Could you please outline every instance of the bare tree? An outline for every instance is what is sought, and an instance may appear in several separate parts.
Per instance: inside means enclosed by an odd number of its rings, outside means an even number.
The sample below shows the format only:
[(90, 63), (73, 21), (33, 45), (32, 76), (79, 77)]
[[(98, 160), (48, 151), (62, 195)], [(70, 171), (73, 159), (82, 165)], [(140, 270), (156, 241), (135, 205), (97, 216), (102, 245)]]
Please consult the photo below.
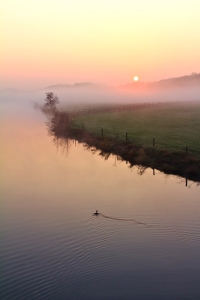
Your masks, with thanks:
[(44, 107), (45, 109), (49, 109), (54, 111), (56, 110), (56, 106), (59, 102), (59, 100), (58, 96), (51, 92), (47, 92), (46, 95)]

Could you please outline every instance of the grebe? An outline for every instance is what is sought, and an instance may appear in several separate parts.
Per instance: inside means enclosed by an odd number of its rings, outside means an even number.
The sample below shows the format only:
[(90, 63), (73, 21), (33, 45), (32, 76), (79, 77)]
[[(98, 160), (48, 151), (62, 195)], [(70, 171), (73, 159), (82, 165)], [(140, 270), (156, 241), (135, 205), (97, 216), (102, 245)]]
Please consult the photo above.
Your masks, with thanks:
[(97, 209), (96, 212), (93, 214), (97, 216), (98, 214), (99, 216), (99, 213)]

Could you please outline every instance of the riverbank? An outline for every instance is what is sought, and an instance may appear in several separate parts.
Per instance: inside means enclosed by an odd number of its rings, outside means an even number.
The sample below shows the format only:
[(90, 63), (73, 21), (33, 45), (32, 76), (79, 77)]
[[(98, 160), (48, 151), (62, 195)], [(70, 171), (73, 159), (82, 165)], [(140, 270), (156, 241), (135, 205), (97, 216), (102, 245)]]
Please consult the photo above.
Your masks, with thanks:
[(157, 169), (167, 174), (171, 174), (181, 176), (189, 179), (195, 181), (200, 181), (200, 160), (185, 154), (185, 153), (176, 151), (158, 150), (153, 147), (141, 147), (128, 141), (121, 141), (116, 139), (112, 139), (104, 137), (97, 137), (94, 135), (85, 131), (74, 129), (72, 127), (66, 137), (75, 139), (80, 142), (86, 143), (88, 148), (92, 150), (95, 148), (101, 151), (101, 155), (105, 157), (105, 158), (112, 154), (119, 156), (123, 160), (129, 162), (131, 167), (135, 165), (138, 165), (145, 168), (149, 167), (153, 169)]
[[(187, 179), (200, 182), (200, 160), (197, 155), (195, 156), (189, 151), (187, 146), (182, 147), (182, 151), (174, 150), (172, 146), (163, 149), (155, 144), (157, 142), (153, 138), (153, 143), (147, 147), (145, 143), (137, 142), (137, 138), (131, 139), (129, 134), (121, 136), (115, 131), (111, 136), (106, 134), (106, 131), (98, 125), (98, 131), (91, 132), (81, 121), (81, 117), (73, 120), (68, 112), (60, 112), (56, 110), (48, 119), (47, 125), (49, 134), (57, 138), (74, 139), (81, 143), (84, 143), (89, 150), (94, 151), (99, 150), (101, 155), (106, 158), (112, 154), (117, 155), (119, 159), (129, 162), (131, 167), (135, 165), (140, 166), (141, 173), (147, 168), (157, 169), (167, 174), (177, 175)], [(176, 111), (173, 106), (174, 113), (171, 117), (171, 121), (177, 113), (184, 116), (176, 121), (178, 125), (181, 127), (182, 122), (190, 108), (190, 116), (194, 116), (196, 112), (196, 117), (190, 121), (196, 123), (196, 127), (190, 126), (187, 134), (190, 134), (191, 139), (194, 138), (193, 132), (198, 136), (199, 133), (198, 128), (200, 120), (198, 118), (200, 112), (195, 105), (195, 107), (176, 107)], [(162, 111), (162, 118), (159, 111), (160, 120), (164, 119), (163, 124), (165, 124), (165, 120), (168, 120), (167, 116), (172, 109), (172, 107), (164, 108)], [(113, 117), (116, 125), (117, 123), (115, 114), (108, 114), (106, 120), (111, 124), (112, 124)], [(105, 115), (91, 115), (86, 118), (96, 118), (98, 123), (98, 117), (105, 118)], [(166, 131), (162, 131), (162, 126), (157, 127), (158, 132), (162, 133), (166, 140)], [(141, 123), (140, 112), (142, 111), (134, 111), (135, 116)], [(145, 124), (144, 115), (142, 119), (144, 121), (143, 128), (148, 125), (148, 122), (152, 119), (151, 112), (148, 110), (151, 116)], [(179, 145), (180, 141), (176, 139), (177, 145)], [(180, 128), (182, 134), (185, 132)], [(121, 114), (117, 116), (122, 118)], [(127, 111), (126, 116), (130, 113)], [(173, 122), (173, 126), (175, 129), (175, 125)], [(155, 128), (155, 124), (151, 126)], [(154, 111), (154, 119), (155, 115), (155, 108)], [(147, 112), (144, 113), (147, 117)], [(143, 135), (146, 134), (144, 130)], [(136, 122), (135, 118), (133, 121)]]
[(103, 136), (109, 138), (117, 137), (121, 142), (128, 139), (128, 141), (146, 148), (153, 146), (153, 142), (157, 150), (180, 151), (185, 152), (187, 147), (188, 154), (200, 160), (200, 144), (199, 140), (200, 124), (200, 102), (182, 102), (178, 103), (169, 103), (163, 106), (157, 105), (147, 106), (143, 109), (135, 108), (136, 109), (112, 113), (90, 114), (75, 117), (74, 125), (85, 128), (87, 132), (92, 133), (97, 136)]
[(115, 138), (111, 138), (103, 136), (99, 136), (93, 133), (86, 131), (84, 128), (73, 126), (68, 113), (62, 112), (55, 112), (52, 118), (50, 118), (47, 124), (49, 134), (57, 138), (74, 139), (81, 143), (85, 143), (87, 148), (92, 151), (99, 150), (101, 155), (106, 158), (113, 154), (118, 156), (122, 160), (129, 162), (131, 167), (135, 165), (140, 166), (142, 172), (147, 168), (157, 169), (167, 174), (177, 175), (195, 181), (200, 181), (200, 160), (185, 153), (180, 151), (173, 151), (158, 149), (154, 147), (145, 147), (127, 140), (122, 141), (116, 137)]

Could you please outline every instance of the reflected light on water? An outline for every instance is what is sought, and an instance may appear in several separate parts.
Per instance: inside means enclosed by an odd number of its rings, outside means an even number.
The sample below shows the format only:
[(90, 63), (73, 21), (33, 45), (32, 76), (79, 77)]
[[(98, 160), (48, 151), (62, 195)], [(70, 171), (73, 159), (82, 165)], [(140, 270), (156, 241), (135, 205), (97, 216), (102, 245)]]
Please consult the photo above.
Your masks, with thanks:
[[(151, 294), (154, 299), (159, 299), (164, 292), (169, 299), (182, 299), (184, 295), (193, 299), (200, 297), (198, 282), (200, 276), (199, 253), (200, 247), (199, 230), (200, 226), (199, 215), (200, 211), (199, 188), (196, 183), (189, 182), (188, 187), (184, 186), (186, 181), (174, 176), (167, 176), (155, 170), (147, 169), (141, 177), (136, 167), (131, 169), (126, 163), (118, 160), (112, 155), (106, 160), (97, 152), (93, 154), (82, 145), (70, 140), (53, 142), (53, 138), (47, 135), (44, 119), (38, 120), (33, 118), (28, 119), (18, 118), (3, 121), (1, 158), (3, 162), (3, 171), (1, 183), (2, 207), (0, 216), (2, 221), (1, 232), (2, 241), (1, 254), (3, 265), (3, 280), (2, 299), (15, 299), (15, 294), (20, 299), (95, 299), (146, 299)], [(97, 208), (102, 215), (98, 217), (92, 215)], [(136, 222), (122, 222), (128, 219), (136, 220)], [(149, 227), (142, 224), (151, 224), (156, 226)]]

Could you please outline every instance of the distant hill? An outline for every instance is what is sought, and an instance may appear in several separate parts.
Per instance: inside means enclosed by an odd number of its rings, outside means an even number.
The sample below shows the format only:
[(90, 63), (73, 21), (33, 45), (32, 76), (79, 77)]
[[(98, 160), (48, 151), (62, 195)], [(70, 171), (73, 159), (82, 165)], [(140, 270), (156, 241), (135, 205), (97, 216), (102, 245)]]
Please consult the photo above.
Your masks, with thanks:
[(88, 82), (85, 82), (81, 83), (76, 83), (71, 85), (69, 84), (62, 84), (52, 85), (45, 87), (45, 90), (57, 89), (61, 90), (65, 89), (82, 88), (94, 88), (99, 87), (101, 86)]
[[(158, 81), (152, 82), (133, 82), (118, 86), (117, 88), (123, 90), (136, 91), (148, 91), (160, 89), (180, 88), (189, 87), (200, 87), (200, 73), (192, 73), (192, 74), (179, 77), (164, 79)], [(107, 89), (114, 88), (101, 84), (97, 84), (89, 82), (80, 82), (82, 83), (68, 84), (57, 84), (48, 86), (37, 91), (58, 91), (84, 89), (89, 89), (93, 90), (98, 89)], [(27, 91), (14, 88), (7, 88), (5, 89), (1, 89), (1, 94), (14, 94), (27, 93)]]
[(176, 88), (193, 87), (200, 87), (200, 73), (192, 73), (191, 75), (187, 75), (179, 77), (164, 79), (159, 81), (151, 82), (134, 82), (119, 86), (121, 87), (119, 88), (126, 89), (132, 89), (137, 91), (138, 90), (143, 89), (141, 90), (162, 89)]
[(157, 82), (155, 82), (156, 85), (162, 87), (177, 87), (194, 86), (199, 86), (200, 88), (200, 73), (193, 73), (190, 75), (184, 75), (186, 76), (172, 78), (166, 79), (161, 80)]

